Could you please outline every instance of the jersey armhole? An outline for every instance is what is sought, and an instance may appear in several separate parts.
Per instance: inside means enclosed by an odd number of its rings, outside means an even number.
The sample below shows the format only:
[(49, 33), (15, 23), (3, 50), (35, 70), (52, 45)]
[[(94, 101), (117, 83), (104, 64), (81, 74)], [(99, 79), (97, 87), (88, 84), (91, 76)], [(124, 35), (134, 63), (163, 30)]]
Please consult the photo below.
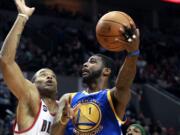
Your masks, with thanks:
[(126, 121), (126, 117), (122, 118), (124, 119), (122, 121), (121, 119), (117, 114), (116, 112), (112, 101), (111, 92), (109, 89), (107, 92), (107, 97), (112, 110), (114, 112), (115, 116), (119, 123), (123, 125), (123, 123), (124, 125)]
[(16, 125), (18, 126), (17, 123), (16, 118), (14, 123), (13, 126), (13, 132), (17, 134), (21, 134), (27, 132), (33, 128), (36, 123), (37, 120), (40, 114), (42, 105), (42, 101), (40, 98), (40, 103), (38, 104), (40, 104), (38, 112), (34, 118), (34, 120), (31, 126), (28, 128), (21, 131), (18, 130), (17, 132)]

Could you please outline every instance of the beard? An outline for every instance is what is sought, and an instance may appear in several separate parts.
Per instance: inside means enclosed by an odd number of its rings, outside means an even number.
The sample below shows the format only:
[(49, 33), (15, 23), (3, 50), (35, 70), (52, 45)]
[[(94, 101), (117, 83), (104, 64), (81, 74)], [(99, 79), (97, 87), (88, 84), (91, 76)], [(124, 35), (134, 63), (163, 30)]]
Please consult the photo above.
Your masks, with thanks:
[(90, 74), (86, 76), (82, 76), (83, 80), (83, 83), (87, 84), (95, 82), (101, 75), (102, 71), (102, 69), (99, 69), (99, 70), (91, 72), (92, 73), (88, 73)]

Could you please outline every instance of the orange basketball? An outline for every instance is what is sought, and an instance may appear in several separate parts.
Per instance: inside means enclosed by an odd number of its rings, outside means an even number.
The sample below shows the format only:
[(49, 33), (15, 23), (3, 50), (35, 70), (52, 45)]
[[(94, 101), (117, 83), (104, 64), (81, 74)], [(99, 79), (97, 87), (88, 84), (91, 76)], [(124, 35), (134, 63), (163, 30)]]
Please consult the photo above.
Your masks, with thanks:
[(136, 26), (133, 20), (130, 16), (123, 12), (117, 11), (112, 11), (102, 16), (99, 20), (96, 26), (96, 36), (98, 41), (102, 47), (110, 51), (113, 51), (118, 52), (126, 49), (122, 46), (128, 44), (127, 39), (124, 37), (123, 32), (120, 31), (120, 28), (124, 29), (124, 26), (128, 27), (126, 28), (131, 28), (130, 21), (132, 22), (132, 26), (133, 24), (135, 28)]

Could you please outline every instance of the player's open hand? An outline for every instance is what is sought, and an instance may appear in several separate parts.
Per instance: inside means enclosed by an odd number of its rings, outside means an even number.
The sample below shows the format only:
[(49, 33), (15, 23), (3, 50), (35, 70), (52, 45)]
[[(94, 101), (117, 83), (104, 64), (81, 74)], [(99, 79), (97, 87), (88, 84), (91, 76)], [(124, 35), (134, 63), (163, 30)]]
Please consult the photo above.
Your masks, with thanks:
[(139, 50), (140, 38), (139, 28), (138, 30), (134, 25), (132, 25), (134, 24), (130, 22), (131, 26), (131, 28), (129, 28), (124, 25), (124, 28), (120, 28), (121, 33), (122, 32), (128, 43), (128, 46), (127, 43), (124, 47), (127, 51), (128, 52), (132, 52), (136, 50)]
[(24, 14), (28, 16), (29, 17), (32, 15), (35, 9), (34, 7), (31, 8), (27, 6), (26, 7), (25, 0), (15, 0), (15, 3), (17, 7), (18, 11), (20, 14)]
[(70, 119), (73, 119), (75, 115), (75, 113), (77, 110), (78, 108), (79, 110), (79, 103), (75, 108), (71, 108), (70, 104), (70, 100), (65, 99), (67, 100), (65, 100), (65, 105), (62, 111), (62, 114), (60, 122), (61, 120), (61, 124), (66, 125)]

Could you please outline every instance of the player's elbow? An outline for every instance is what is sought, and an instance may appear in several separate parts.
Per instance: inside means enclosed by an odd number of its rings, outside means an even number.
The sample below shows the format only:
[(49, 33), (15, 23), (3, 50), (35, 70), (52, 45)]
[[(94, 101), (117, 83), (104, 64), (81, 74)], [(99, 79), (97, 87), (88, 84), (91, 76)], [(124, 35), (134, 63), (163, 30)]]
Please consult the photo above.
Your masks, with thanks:
[(1, 52), (0, 54), (0, 65), (1, 67), (5, 67), (7, 65), (11, 64), (13, 61), (9, 58), (7, 57), (9, 56), (3, 55)]
[(1, 53), (0, 56), (0, 65), (1, 67), (5, 65), (6, 65), (5, 59), (4, 56), (3, 57)]

